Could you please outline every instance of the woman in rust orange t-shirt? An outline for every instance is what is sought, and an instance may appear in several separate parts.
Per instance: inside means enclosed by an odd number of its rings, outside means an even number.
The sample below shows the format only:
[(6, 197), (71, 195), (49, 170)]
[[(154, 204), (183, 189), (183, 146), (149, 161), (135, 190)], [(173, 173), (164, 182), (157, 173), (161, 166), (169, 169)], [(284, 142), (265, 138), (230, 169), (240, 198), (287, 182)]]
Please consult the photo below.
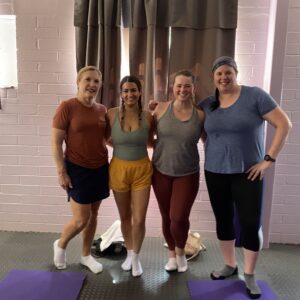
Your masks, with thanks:
[(86, 266), (94, 273), (100, 273), (103, 269), (102, 265), (91, 256), (91, 247), (97, 224), (97, 216), (101, 201), (109, 196), (108, 175), (108, 155), (106, 145), (106, 107), (95, 102), (95, 98), (102, 84), (102, 74), (95, 66), (88, 66), (83, 68), (78, 72), (77, 79), (78, 91), (76, 97), (68, 100), (61, 103), (56, 112), (53, 119), (52, 138), (52, 150), (55, 163), (57, 168), (59, 185), (67, 192), (73, 216), (69, 223), (66, 224), (59, 239), (54, 242), (54, 264), (57, 269), (66, 269), (66, 248), (69, 241), (74, 237), (81, 232), (83, 233), (83, 243), (81, 260), (81, 264)]

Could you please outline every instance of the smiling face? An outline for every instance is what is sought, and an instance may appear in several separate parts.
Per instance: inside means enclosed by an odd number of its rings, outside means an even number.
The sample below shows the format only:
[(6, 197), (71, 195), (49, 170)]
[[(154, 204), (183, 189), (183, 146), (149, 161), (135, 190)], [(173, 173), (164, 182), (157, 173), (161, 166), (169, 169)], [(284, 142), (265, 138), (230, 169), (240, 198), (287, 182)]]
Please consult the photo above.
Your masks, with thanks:
[(237, 73), (234, 68), (228, 65), (224, 64), (219, 67), (214, 71), (213, 76), (214, 83), (216, 87), (219, 91), (221, 93), (231, 92), (235, 89), (238, 84), (237, 83)]
[(98, 92), (101, 87), (102, 83), (100, 75), (97, 71), (93, 70), (87, 70), (80, 75), (77, 81), (78, 90), (77, 97), (83, 101), (85, 102), (89, 102), (96, 97), (96, 96)]
[(175, 78), (175, 79), (173, 87), (173, 92), (174, 96), (177, 101), (187, 101), (191, 100), (194, 92), (193, 78), (191, 77), (186, 76), (182, 75), (180, 75)]
[(132, 106), (138, 105), (138, 102), (141, 95), (141, 91), (138, 88), (137, 84), (133, 82), (124, 82), (121, 88), (121, 97), (124, 102), (125, 106), (130, 107), (134, 107)]

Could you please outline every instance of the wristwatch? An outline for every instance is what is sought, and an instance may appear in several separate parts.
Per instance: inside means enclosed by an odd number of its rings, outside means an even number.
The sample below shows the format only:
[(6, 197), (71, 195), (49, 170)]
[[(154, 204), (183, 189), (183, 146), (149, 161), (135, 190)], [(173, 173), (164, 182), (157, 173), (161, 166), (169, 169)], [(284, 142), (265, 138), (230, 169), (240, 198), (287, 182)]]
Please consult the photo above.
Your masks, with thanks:
[(272, 158), (270, 155), (266, 154), (264, 157), (264, 160), (267, 161), (276, 162), (276, 159)]

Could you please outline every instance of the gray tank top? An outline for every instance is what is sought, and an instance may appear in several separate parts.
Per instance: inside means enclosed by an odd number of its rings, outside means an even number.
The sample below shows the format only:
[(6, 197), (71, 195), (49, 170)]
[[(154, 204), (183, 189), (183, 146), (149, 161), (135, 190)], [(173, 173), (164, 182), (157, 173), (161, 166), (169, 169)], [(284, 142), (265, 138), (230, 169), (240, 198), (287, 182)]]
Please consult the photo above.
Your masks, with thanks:
[(155, 144), (153, 156), (153, 163), (156, 169), (163, 174), (171, 176), (183, 176), (195, 173), (199, 170), (199, 156), (197, 144), (201, 135), (202, 125), (196, 109), (194, 107), (190, 119), (186, 121), (181, 121), (176, 118), (173, 112), (173, 102), (171, 102), (163, 116), (157, 121), (157, 140)]
[(127, 132), (122, 130), (119, 118), (117, 113), (116, 113), (114, 122), (112, 127), (111, 134), (113, 146), (113, 156), (123, 160), (130, 160), (128, 161), (138, 160), (144, 158), (148, 156), (147, 147), (149, 131), (149, 128), (145, 120), (144, 113), (142, 113), (142, 119), (140, 123), (140, 127), (132, 132)]

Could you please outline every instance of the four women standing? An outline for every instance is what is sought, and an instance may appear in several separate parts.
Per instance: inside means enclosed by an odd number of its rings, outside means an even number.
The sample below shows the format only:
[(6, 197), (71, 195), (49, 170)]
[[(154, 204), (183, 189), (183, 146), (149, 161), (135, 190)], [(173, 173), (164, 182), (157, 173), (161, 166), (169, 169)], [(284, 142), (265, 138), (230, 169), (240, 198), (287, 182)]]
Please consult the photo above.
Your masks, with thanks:
[[(240, 222), (245, 261), (244, 274), (248, 294), (252, 298), (257, 298), (262, 294), (254, 278), (256, 261), (262, 244), (261, 237), (262, 177), (275, 160), (284, 143), (291, 125), (287, 116), (278, 106), (272, 97), (262, 90), (256, 87), (241, 86), (237, 84), (237, 65), (231, 57), (220, 57), (214, 62), (212, 70), (216, 93), (199, 104), (199, 111), (194, 106), (194, 78), (191, 72), (184, 70), (176, 73), (173, 89), (175, 101), (159, 102), (154, 111), (157, 139), (154, 144), (153, 164), (154, 170), (148, 157), (147, 146), (153, 143), (154, 120), (150, 113), (142, 109), (141, 98), (141, 83), (135, 76), (125, 76), (120, 83), (121, 105), (108, 111), (107, 120), (111, 133), (111, 143), (113, 147), (113, 156), (110, 166), (110, 186), (114, 193), (121, 220), (121, 226), (128, 252), (127, 257), (122, 266), (122, 270), (132, 270), (132, 276), (140, 276), (143, 272), (139, 258), (139, 254), (145, 234), (145, 220), (149, 199), (152, 173), (152, 183), (162, 217), (163, 233), (169, 248), (169, 259), (164, 268), (168, 271), (186, 272), (187, 266), (184, 250), (189, 228), (189, 215), (199, 187), (199, 157), (197, 144), (202, 134), (206, 137), (205, 148), (205, 176), (211, 203), (216, 219), (216, 229), (225, 264), (223, 268), (210, 274), (212, 279), (224, 279), (238, 273), (234, 249), (235, 237), (233, 221), (234, 204), (236, 205)], [(93, 101), (101, 85), (101, 74), (95, 67), (87, 67), (78, 72), (78, 92), (77, 97), (61, 104), (54, 118), (52, 140), (54, 158), (57, 166), (61, 186), (66, 189), (70, 198), (73, 217), (70, 223), (66, 225), (60, 239), (54, 243), (54, 263), (59, 270), (66, 267), (65, 249), (70, 239), (83, 230), (83, 249), (81, 262), (97, 274), (103, 267), (90, 256), (90, 248), (96, 227), (97, 213), (102, 199), (108, 196), (107, 177), (107, 151), (105, 145), (105, 133), (106, 129), (105, 108)], [(265, 120), (275, 128), (273, 141), (265, 153), (264, 149), (264, 126)], [(65, 139), (66, 145), (65, 157), (63, 157), (62, 144)], [(204, 123), (205, 132), (201, 132)]]

